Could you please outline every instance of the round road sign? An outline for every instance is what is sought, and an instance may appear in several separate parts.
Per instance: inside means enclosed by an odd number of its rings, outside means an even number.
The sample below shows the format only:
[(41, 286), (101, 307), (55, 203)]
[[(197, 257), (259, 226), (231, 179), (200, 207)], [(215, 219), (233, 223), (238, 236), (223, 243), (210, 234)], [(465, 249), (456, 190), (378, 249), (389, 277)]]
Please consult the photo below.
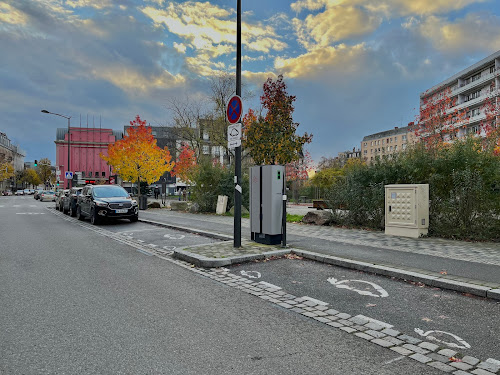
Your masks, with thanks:
[(243, 111), (242, 102), (241, 98), (236, 95), (232, 97), (231, 98), (228, 103), (226, 112), (228, 123), (233, 124), (237, 123), (240, 119)]

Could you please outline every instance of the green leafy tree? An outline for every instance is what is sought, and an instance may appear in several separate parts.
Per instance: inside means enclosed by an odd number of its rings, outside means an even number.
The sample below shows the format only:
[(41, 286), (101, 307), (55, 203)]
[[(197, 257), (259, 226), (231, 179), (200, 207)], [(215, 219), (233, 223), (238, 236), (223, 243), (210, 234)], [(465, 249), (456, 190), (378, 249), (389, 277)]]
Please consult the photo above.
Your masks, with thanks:
[(263, 84), (263, 94), (261, 97), (261, 104), (264, 112), (264, 116), (256, 114), (253, 110), (249, 110), (243, 121), (244, 127), (244, 134), (243, 145), (250, 155), (256, 164), (286, 164), (298, 160), (303, 153), (304, 144), (310, 143), (312, 139), (312, 135), (305, 134), (301, 136), (296, 134), (297, 128), (299, 124), (294, 122), (292, 116), (294, 109), (293, 103), (297, 97), (287, 94), (286, 85), (281, 74), (275, 82), (270, 78)]
[(42, 182), (39, 176), (35, 170), (33, 169), (27, 169), (25, 172), (25, 179), (26, 183), (30, 185), (34, 188), (42, 183)]
[(46, 158), (43, 158), (39, 160), (37, 168), (37, 172), (39, 176), (42, 183), (49, 182), (51, 182), (53, 173), (51, 167), (51, 163), (50, 159)]

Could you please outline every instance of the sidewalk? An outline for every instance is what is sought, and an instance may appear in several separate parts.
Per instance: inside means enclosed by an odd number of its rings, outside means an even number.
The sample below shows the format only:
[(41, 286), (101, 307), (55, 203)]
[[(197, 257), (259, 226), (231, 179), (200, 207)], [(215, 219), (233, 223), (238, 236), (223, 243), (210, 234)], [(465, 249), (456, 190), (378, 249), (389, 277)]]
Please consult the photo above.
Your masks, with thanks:
[[(327, 226), (318, 226), (295, 223), (287, 223), (287, 246), (311, 258), (344, 266), (422, 282), (426, 284), (446, 287), (447, 282), (457, 284), (452, 289), (471, 292), (478, 295), (486, 295), (489, 289), (500, 289), (500, 243), (477, 243), (431, 238), (416, 239), (391, 236), (387, 236), (382, 232), (367, 231), (352, 229), (345, 229)], [(233, 230), (233, 217), (176, 212), (165, 209), (150, 209), (140, 212), (140, 219), (208, 234), (215, 234), (220, 239), (232, 240)], [(255, 243), (250, 241), (249, 219), (242, 219), (242, 253), (249, 254), (247, 247), (253, 247), (250, 253), (259, 254), (269, 251), (278, 251), (283, 249), (271, 248), (256, 248)], [(217, 256), (226, 259), (237, 254), (231, 243), (211, 245), (218, 248)], [(199, 256), (214, 259), (213, 249), (201, 249), (188, 251), (199, 251)], [(289, 207), (289, 213), (300, 210), (300, 214), (305, 214), (309, 209), (302, 207)], [(471, 291), (464, 285), (462, 289), (457, 289), (460, 284), (470, 284), (478, 287)]]

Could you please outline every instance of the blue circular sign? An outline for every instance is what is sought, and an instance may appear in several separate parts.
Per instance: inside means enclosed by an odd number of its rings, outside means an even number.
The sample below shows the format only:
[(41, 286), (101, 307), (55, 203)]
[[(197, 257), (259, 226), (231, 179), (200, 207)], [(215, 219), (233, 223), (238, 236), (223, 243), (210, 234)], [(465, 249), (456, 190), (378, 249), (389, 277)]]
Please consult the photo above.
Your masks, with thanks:
[(235, 95), (229, 100), (226, 113), (228, 122), (231, 124), (233, 124), (237, 123), (240, 119), (243, 111), (242, 102), (241, 98), (239, 96)]

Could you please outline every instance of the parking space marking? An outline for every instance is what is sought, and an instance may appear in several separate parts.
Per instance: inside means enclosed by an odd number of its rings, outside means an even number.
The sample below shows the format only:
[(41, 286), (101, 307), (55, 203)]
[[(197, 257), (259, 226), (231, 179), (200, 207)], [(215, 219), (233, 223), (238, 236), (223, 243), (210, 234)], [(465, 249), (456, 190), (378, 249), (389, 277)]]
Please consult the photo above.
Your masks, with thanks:
[(174, 239), (181, 239), (185, 238), (185, 235), (179, 234), (165, 234), (164, 236), (165, 238)]
[(240, 270), (240, 274), (249, 278), (254, 279), (261, 278), (261, 273), (257, 271), (246, 271), (242, 270), (241, 272)]
[[(429, 340), (438, 342), (446, 345), (453, 348), (463, 349), (467, 349), (471, 348), (470, 344), (463, 339), (454, 334), (447, 332), (436, 330), (430, 330), (426, 332), (418, 328), (413, 329), (415, 332)], [(448, 336), (454, 339), (457, 342), (449, 342), (435, 336)]]
[[(340, 281), (334, 278), (329, 278), (326, 280), (337, 288), (342, 289), (351, 290), (361, 295), (367, 296), (378, 297), (388, 297), (389, 295), (385, 289), (374, 283), (368, 281), (358, 280), (342, 280)], [(346, 285), (349, 283), (358, 283), (367, 284), (371, 286), (378, 294), (376, 294), (368, 290), (358, 289), (352, 285)]]
[(172, 251), (176, 249), (176, 247), (174, 246), (163, 246), (163, 249), (168, 251)]

